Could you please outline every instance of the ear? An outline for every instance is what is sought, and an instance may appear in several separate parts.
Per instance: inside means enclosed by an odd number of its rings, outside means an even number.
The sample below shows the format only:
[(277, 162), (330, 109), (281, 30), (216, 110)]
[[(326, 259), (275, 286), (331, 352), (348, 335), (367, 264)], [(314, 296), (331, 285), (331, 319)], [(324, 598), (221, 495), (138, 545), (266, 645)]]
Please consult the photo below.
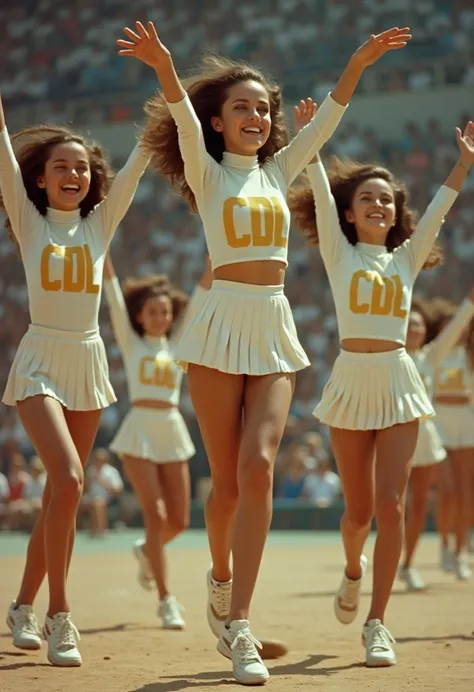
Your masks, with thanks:
[(355, 218), (353, 213), (352, 210), (348, 209), (345, 211), (345, 215), (346, 219), (349, 223), (353, 223), (355, 222)]
[(217, 116), (213, 116), (211, 119), (211, 125), (216, 132), (222, 132), (223, 130), (223, 126), (221, 118)]
[(45, 189), (46, 185), (45, 177), (43, 176), (39, 176), (37, 179), (37, 186), (42, 189)]

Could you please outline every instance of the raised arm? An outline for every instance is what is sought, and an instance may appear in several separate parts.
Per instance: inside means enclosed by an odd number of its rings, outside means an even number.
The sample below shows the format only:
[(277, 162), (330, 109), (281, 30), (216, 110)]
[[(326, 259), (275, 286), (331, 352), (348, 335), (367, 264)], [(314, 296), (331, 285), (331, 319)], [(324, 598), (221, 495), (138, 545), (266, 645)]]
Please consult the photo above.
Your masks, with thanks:
[(301, 173), (314, 156), (332, 136), (339, 123), (365, 69), (374, 63), (390, 50), (395, 50), (405, 47), (411, 36), (408, 28), (403, 29), (393, 28), (378, 35), (374, 35), (354, 53), (334, 89), (321, 105), (311, 120), (294, 138), (289, 145), (275, 155), (274, 160), (282, 172), (288, 186)]
[(112, 326), (116, 340), (123, 357), (128, 357), (132, 347), (135, 334), (131, 325), (119, 281), (116, 275), (112, 261), (109, 254), (107, 254), (104, 266), (104, 291), (109, 308)]
[(159, 38), (153, 23), (148, 21), (146, 29), (141, 22), (136, 22), (136, 32), (128, 28), (123, 29), (130, 41), (120, 39), (116, 42), (121, 48), (119, 55), (137, 58), (154, 69), (160, 83), (165, 101), (177, 126), (181, 154), (184, 162), (186, 180), (198, 200), (202, 191), (207, 185), (218, 165), (208, 153), (206, 149), (201, 124), (195, 112), (190, 100), (180, 81), (175, 69), (170, 51), (163, 44)]
[(463, 134), (459, 128), (456, 128), (456, 138), (460, 154), (458, 160), (450, 174), (432, 201), (417, 225), (408, 245), (414, 274), (418, 274), (430, 252), (444, 219), (457, 197), (474, 161), (474, 124), (471, 120), (466, 127)]
[(0, 182), (1, 202), (8, 216), (14, 234), (20, 244), (27, 234), (32, 228), (35, 217), (39, 217), (39, 213), (28, 197), (24, 185), (21, 171), (13, 150), (6, 125), (2, 102), (0, 94)]
[(432, 368), (436, 367), (447, 357), (458, 341), (462, 333), (474, 316), (474, 288), (472, 288), (465, 300), (460, 305), (456, 313), (452, 318), (437, 336), (437, 337), (424, 347), (426, 358)]

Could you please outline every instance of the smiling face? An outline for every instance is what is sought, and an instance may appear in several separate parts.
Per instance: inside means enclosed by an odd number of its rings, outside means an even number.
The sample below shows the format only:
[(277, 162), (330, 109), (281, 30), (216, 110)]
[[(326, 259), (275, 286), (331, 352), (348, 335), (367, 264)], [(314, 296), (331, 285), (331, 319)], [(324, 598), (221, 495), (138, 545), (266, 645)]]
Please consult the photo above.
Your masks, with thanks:
[(395, 224), (396, 216), (395, 198), (392, 186), (386, 181), (380, 178), (375, 178), (364, 181), (356, 188), (353, 198), (351, 208), (345, 211), (347, 221), (354, 224), (357, 232), (358, 241), (371, 244), (384, 245), (390, 228)]
[(142, 325), (143, 329), (145, 335), (156, 337), (160, 337), (166, 335), (172, 325), (173, 319), (173, 307), (171, 299), (167, 294), (155, 297), (151, 297), (147, 299), (140, 312), (137, 316), (137, 322)]
[(251, 80), (237, 83), (230, 87), (227, 93), (227, 98), (222, 107), (220, 116), (214, 116), (211, 122), (214, 129), (223, 135), (225, 151), (236, 154), (247, 156), (254, 156), (267, 141), (270, 133), (271, 122), (269, 96), (264, 86), (258, 82)]
[(80, 204), (88, 194), (91, 180), (91, 172), (88, 154), (84, 146), (77, 142), (67, 142), (56, 145), (51, 151), (50, 156), (45, 164), (44, 174), (37, 179), (37, 186), (45, 190), (48, 200), (48, 207), (62, 211), (69, 211), (78, 209)]

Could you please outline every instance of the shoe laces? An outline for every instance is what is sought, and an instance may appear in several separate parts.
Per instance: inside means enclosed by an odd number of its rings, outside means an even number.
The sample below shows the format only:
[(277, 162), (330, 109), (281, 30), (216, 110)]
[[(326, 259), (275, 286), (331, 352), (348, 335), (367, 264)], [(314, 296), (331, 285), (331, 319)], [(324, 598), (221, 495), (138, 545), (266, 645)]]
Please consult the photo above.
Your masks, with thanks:
[(261, 659), (257, 649), (262, 649), (262, 645), (252, 634), (249, 628), (247, 627), (236, 634), (230, 647), (233, 652), (235, 650), (240, 660), (247, 663), (257, 661), (261, 661)]
[(395, 644), (395, 640), (388, 630), (379, 622), (369, 628), (368, 637), (368, 647), (373, 651), (387, 651), (391, 649), (391, 644)]
[(29, 609), (23, 608), (21, 606), (15, 610), (15, 614), (14, 619), (16, 627), (27, 632), (37, 634), (35, 635), (40, 635), (39, 625), (38, 624), (37, 619), (33, 612)]
[(357, 599), (360, 588), (361, 583), (360, 579), (356, 580), (346, 579), (344, 587), (341, 591), (340, 598), (340, 602), (346, 605), (353, 605), (355, 600)]
[(229, 613), (231, 598), (231, 588), (230, 584), (217, 584), (214, 582), (212, 582), (212, 596), (213, 604), (220, 617)]
[(55, 647), (59, 650), (67, 650), (75, 648), (80, 638), (79, 632), (73, 623), (70, 614), (63, 615), (61, 614), (55, 616), (52, 620), (52, 634), (55, 640)]

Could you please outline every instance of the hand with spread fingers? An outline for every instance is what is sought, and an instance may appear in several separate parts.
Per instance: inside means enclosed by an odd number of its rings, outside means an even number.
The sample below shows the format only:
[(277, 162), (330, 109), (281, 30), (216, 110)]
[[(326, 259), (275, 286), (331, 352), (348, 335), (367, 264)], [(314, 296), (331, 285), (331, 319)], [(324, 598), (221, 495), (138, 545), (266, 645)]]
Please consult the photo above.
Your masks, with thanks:
[(358, 48), (354, 55), (357, 60), (364, 68), (373, 64), (389, 51), (394, 50), (398, 50), (404, 48), (412, 37), (408, 27), (402, 28), (395, 27), (376, 35), (374, 33), (368, 41)]
[(458, 146), (460, 153), (460, 164), (466, 167), (469, 167), (474, 164), (474, 123), (470, 120), (464, 129), (464, 133), (461, 132), (460, 128), (456, 128), (456, 137)]
[(136, 32), (127, 27), (123, 31), (129, 40), (120, 39), (116, 42), (120, 49), (117, 54), (127, 57), (135, 57), (151, 67), (156, 68), (156, 66), (170, 59), (170, 52), (163, 44), (159, 38), (154, 25), (151, 21), (147, 23), (146, 28), (140, 21), (135, 22)]
[(294, 124), (295, 132), (297, 133), (310, 122), (315, 115), (318, 107), (316, 103), (314, 103), (310, 96), (305, 100), (301, 100), (299, 107), (297, 104), (294, 108)]

